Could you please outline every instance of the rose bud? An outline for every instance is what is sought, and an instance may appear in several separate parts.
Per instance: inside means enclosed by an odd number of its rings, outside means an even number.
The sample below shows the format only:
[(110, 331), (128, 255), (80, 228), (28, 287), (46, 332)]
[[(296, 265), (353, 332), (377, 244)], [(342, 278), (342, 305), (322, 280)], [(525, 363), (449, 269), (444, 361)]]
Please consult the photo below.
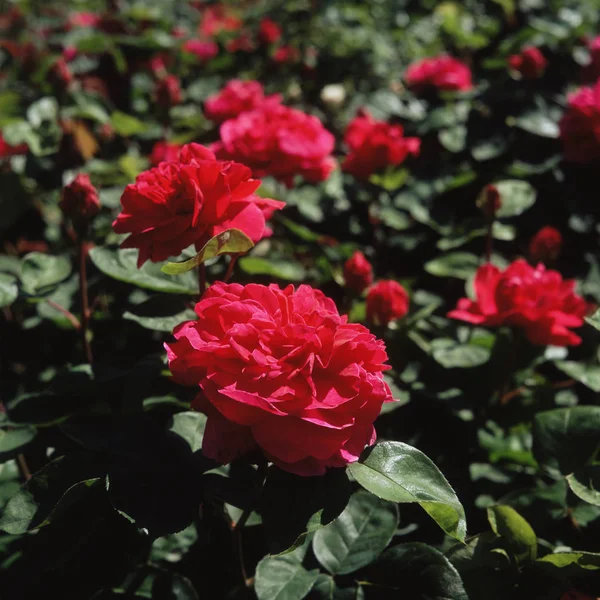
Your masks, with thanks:
[(531, 46), (524, 49), (519, 54), (511, 55), (508, 59), (508, 63), (511, 69), (520, 75), (524, 79), (536, 79), (540, 77), (546, 69), (547, 61), (541, 51), (537, 47)]
[(488, 184), (482, 191), (477, 199), (476, 203), (478, 207), (488, 219), (493, 219), (496, 213), (501, 207), (502, 203), (500, 193), (497, 187), (492, 184)]
[(167, 109), (182, 102), (182, 93), (179, 81), (177, 77), (173, 75), (169, 75), (162, 79), (157, 83), (155, 93), (157, 104), (162, 108)]
[(550, 262), (557, 259), (561, 251), (563, 242), (561, 233), (553, 227), (549, 226), (545, 226), (537, 232), (537, 233), (531, 240), (529, 246), (530, 257), (533, 262)]
[(357, 293), (360, 293), (373, 283), (373, 270), (371, 265), (362, 252), (356, 250), (350, 259), (346, 261), (344, 265), (344, 274), (345, 284), (347, 288)]
[(367, 321), (371, 322), (377, 325), (386, 325), (391, 321), (401, 318), (407, 314), (409, 306), (408, 292), (397, 282), (393, 280), (385, 280), (377, 283), (369, 289), (366, 301), (366, 313)]
[(60, 57), (54, 64), (50, 71), (50, 77), (56, 86), (65, 90), (70, 86), (73, 81), (73, 75), (64, 58)]
[(85, 224), (95, 216), (99, 212), (100, 206), (99, 196), (96, 189), (92, 184), (88, 175), (81, 173), (75, 177), (71, 183), (64, 187), (61, 201), (59, 205), (64, 214), (71, 219), (76, 228)]

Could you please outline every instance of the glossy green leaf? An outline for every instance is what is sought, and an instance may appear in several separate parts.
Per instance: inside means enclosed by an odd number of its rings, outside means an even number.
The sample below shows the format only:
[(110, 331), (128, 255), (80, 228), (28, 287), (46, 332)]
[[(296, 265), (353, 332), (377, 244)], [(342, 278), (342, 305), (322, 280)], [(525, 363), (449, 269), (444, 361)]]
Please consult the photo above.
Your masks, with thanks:
[(594, 312), (594, 314), (588, 317), (585, 317), (585, 321), (596, 329), (600, 331), (600, 309)]
[(253, 248), (254, 244), (250, 238), (240, 230), (236, 229), (227, 229), (210, 239), (194, 257), (188, 260), (178, 263), (169, 262), (161, 267), (162, 272), (172, 275), (176, 275), (184, 273), (192, 269), (208, 260), (224, 254), (238, 254), (246, 252)]
[(0, 308), (8, 306), (18, 297), (18, 288), (15, 277), (12, 275), (0, 272)]
[(445, 368), (472, 368), (484, 364), (489, 360), (491, 353), (489, 349), (473, 344), (461, 344), (449, 338), (439, 338), (431, 341), (432, 355), (435, 361)]
[(550, 554), (538, 559), (537, 563), (548, 564), (561, 569), (576, 566), (586, 570), (594, 571), (600, 569), (600, 554), (581, 551), (570, 551), (568, 552), (558, 552)]
[(536, 202), (537, 193), (531, 184), (525, 181), (517, 180), (504, 180), (494, 184), (497, 188), (500, 194), (501, 200), (501, 205), (495, 214), (499, 218), (505, 218), (518, 216), (531, 207)]
[(167, 332), (171, 333), (176, 326), (186, 321), (193, 320), (197, 317), (196, 313), (190, 309), (186, 309), (178, 313), (170, 316), (158, 316), (154, 317), (138, 315), (127, 310), (123, 315), (123, 319), (133, 321), (137, 323), (142, 327), (154, 331)]
[(395, 546), (385, 551), (378, 561), (369, 570), (370, 574), (369, 581), (384, 588), (381, 598), (402, 598), (407, 590), (411, 590), (411, 597), (427, 600), (470, 600), (461, 577), (456, 569), (441, 552), (423, 543), (408, 543)]
[(487, 509), (488, 517), (493, 532), (507, 540), (518, 562), (535, 560), (537, 553), (537, 538), (534, 531), (526, 520), (515, 510), (511, 506), (500, 505), (491, 507)]
[(173, 416), (169, 426), (169, 431), (176, 435), (186, 443), (189, 447), (191, 452), (196, 452), (202, 449), (202, 442), (206, 425), (207, 417), (203, 414), (193, 411), (188, 411), (179, 413)]
[(116, 134), (124, 137), (128, 137), (142, 133), (147, 129), (147, 124), (135, 117), (119, 111), (114, 111), (111, 116), (111, 124)]
[(115, 279), (144, 288), (166, 293), (193, 295), (198, 295), (198, 284), (196, 274), (191, 272), (175, 276), (169, 276), (162, 272), (159, 265), (147, 261), (141, 268), (137, 268), (137, 249), (119, 249), (99, 246), (94, 248), (90, 252), (90, 256), (96, 267), (105, 274)]
[(426, 263), (424, 267), (426, 271), (432, 275), (439, 277), (454, 277), (460, 279), (467, 279), (473, 276), (480, 264), (480, 260), (476, 255), (465, 252), (453, 252), (441, 256)]
[(573, 406), (536, 413), (533, 423), (533, 450), (537, 461), (552, 469), (557, 469), (566, 476), (586, 464), (591, 457), (595, 454), (600, 444), (600, 406)]
[(321, 572), (318, 577), (308, 597), (309, 600), (363, 600), (365, 596), (361, 585), (346, 587), (341, 587), (334, 578)]
[(35, 429), (30, 427), (7, 430), (0, 430), (0, 460), (4, 461), (14, 457), (34, 439), (37, 433)]
[(240, 259), (239, 264), (240, 268), (249, 275), (267, 275), (279, 279), (290, 281), (303, 281), (306, 275), (304, 267), (298, 263), (286, 260), (274, 260), (260, 257), (251, 256)]
[(348, 468), (353, 477), (366, 489), (379, 497), (393, 502), (406, 503), (417, 502), (438, 524), (447, 534), (463, 542), (466, 534), (466, 523), (464, 510), (453, 489), (434, 463), (419, 450), (401, 442), (382, 442), (366, 450), (359, 462), (350, 464)]
[(398, 510), (396, 505), (381, 499), (366, 491), (361, 491), (354, 493), (345, 509), (329, 526), (317, 531), (313, 538), (313, 550), (320, 563), (333, 575), (349, 574), (373, 562), (391, 541), (398, 524)]
[(258, 600), (301, 600), (307, 596), (319, 576), (319, 569), (313, 569), (309, 570), (302, 565), (305, 552), (304, 548), (299, 548), (294, 551), (283, 556), (265, 557), (257, 564), (254, 587)]
[(577, 381), (578, 381), (598, 394), (600, 391), (600, 365), (596, 364), (587, 364), (574, 361), (555, 361), (556, 366), (562, 371)]
[(587, 465), (566, 476), (569, 486), (574, 494), (586, 502), (600, 507), (600, 465)]
[(557, 138), (559, 135), (559, 127), (557, 123), (549, 117), (540, 112), (530, 112), (515, 119), (514, 124), (521, 129), (535, 135), (545, 138)]
[(262, 516), (269, 551), (273, 554), (279, 554), (295, 548), (302, 544), (308, 534), (318, 530), (331, 522), (339, 516), (348, 504), (352, 488), (344, 469), (330, 469), (324, 476), (300, 477), (272, 468), (269, 473), (260, 500), (260, 511)]
[(55, 286), (69, 277), (72, 267), (71, 262), (66, 256), (54, 256), (37, 252), (31, 252), (24, 257), (22, 261), (21, 279), (23, 291), (30, 296), (39, 296), (49, 294), (55, 287)]

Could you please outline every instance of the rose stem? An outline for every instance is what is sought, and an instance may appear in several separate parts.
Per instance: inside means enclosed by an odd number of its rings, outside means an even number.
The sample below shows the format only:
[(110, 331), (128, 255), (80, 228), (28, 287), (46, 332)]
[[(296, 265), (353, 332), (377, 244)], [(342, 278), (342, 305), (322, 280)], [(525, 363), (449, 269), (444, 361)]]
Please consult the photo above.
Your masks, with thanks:
[(204, 263), (199, 265), (198, 272), (198, 280), (199, 292), (199, 296), (202, 297), (206, 289), (206, 267)]
[(496, 214), (498, 198), (499, 197), (497, 189), (492, 186), (488, 186), (487, 190), (486, 207), (485, 207), (488, 220), (488, 228), (486, 236), (485, 255), (486, 263), (490, 263), (492, 254), (493, 244), (493, 228)]
[(78, 240), (79, 266), (79, 277), (81, 300), (81, 335), (85, 357), (89, 365), (93, 364), (93, 358), (90, 343), (88, 337), (89, 320), (90, 314), (89, 309), (88, 292), (86, 268), (86, 250), (83, 237)]
[[(252, 507), (247, 507), (243, 512), (239, 519), (233, 526), (233, 532), (235, 545), (235, 549), (238, 559), (243, 580), (246, 587), (251, 587), (254, 582), (254, 578), (248, 578), (247, 572), (244, 559), (242, 539), (242, 531), (252, 512)], [(264, 485), (266, 479), (268, 467), (268, 463), (264, 458), (258, 463), (256, 484), (260, 491)]]
[(234, 267), (237, 261), (239, 254), (235, 254), (231, 256), (227, 269), (226, 273), (224, 277), (224, 283), (228, 282), (233, 272)]
[(81, 324), (79, 320), (76, 316), (64, 307), (58, 304), (52, 300), (48, 299), (46, 301), (50, 307), (51, 307), (65, 316), (77, 331), (81, 328)]

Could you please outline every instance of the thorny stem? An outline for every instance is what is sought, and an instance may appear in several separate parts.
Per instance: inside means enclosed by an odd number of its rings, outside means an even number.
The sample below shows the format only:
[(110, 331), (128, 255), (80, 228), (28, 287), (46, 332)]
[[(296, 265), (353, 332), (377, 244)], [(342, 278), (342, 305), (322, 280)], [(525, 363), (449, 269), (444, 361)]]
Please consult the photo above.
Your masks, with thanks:
[(198, 268), (198, 278), (199, 294), (200, 298), (203, 296), (206, 289), (206, 267), (204, 263), (201, 263)]
[(81, 303), (81, 335), (85, 358), (90, 365), (94, 363), (90, 343), (88, 338), (89, 320), (90, 315), (89, 306), (86, 267), (86, 251), (83, 238), (78, 239), (79, 267), (79, 276)]

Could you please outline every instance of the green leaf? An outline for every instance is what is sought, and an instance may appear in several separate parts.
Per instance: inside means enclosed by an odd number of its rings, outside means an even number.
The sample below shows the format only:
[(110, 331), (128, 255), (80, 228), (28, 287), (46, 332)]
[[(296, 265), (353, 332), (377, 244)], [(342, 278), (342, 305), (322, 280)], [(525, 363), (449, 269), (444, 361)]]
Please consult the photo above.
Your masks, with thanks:
[(72, 267), (71, 262), (66, 256), (53, 256), (37, 252), (32, 252), (23, 257), (22, 264), (21, 279), (23, 291), (31, 296), (41, 296), (49, 293), (61, 282), (69, 277)]
[(116, 134), (124, 137), (128, 137), (142, 133), (148, 128), (147, 124), (135, 117), (119, 111), (114, 111), (111, 115), (111, 124)]
[(488, 518), (493, 532), (507, 540), (518, 562), (530, 561), (535, 559), (537, 555), (537, 538), (534, 531), (526, 520), (516, 511), (512, 507), (504, 505), (500, 505), (487, 508)]
[(184, 273), (192, 269), (208, 260), (224, 254), (239, 254), (249, 251), (254, 245), (251, 239), (239, 229), (227, 229), (210, 239), (196, 255), (190, 259), (179, 263), (173, 263), (169, 262), (162, 266), (162, 272), (172, 275), (176, 275)]
[(431, 600), (469, 600), (468, 596), (461, 578), (457, 570), (441, 552), (423, 543), (408, 543), (394, 546), (383, 553), (379, 560), (370, 569), (370, 577), (369, 582), (388, 589), (379, 597), (384, 598), (403, 598), (407, 590), (411, 591), (410, 597)]
[(480, 264), (480, 260), (476, 255), (465, 252), (452, 252), (454, 253), (445, 254), (426, 263), (424, 267), (426, 271), (432, 275), (439, 277), (454, 277), (465, 280), (473, 276), (477, 270)]
[(491, 353), (489, 349), (484, 347), (472, 344), (461, 344), (449, 338), (438, 338), (431, 342), (433, 359), (445, 368), (472, 368), (484, 364), (489, 360)]
[(538, 111), (533, 112), (529, 112), (515, 119), (514, 120), (514, 125), (519, 128), (530, 133), (541, 137), (554, 139), (559, 137), (559, 127), (557, 123), (548, 116)]
[(267, 275), (279, 279), (290, 281), (303, 281), (306, 276), (305, 269), (301, 264), (287, 260), (277, 260), (251, 256), (249, 257), (243, 257), (238, 264), (243, 271), (251, 275)]
[(319, 569), (308, 570), (301, 564), (305, 552), (303, 548), (299, 548), (293, 552), (282, 556), (272, 557), (268, 556), (263, 558), (257, 565), (255, 579), (255, 590), (258, 600), (301, 600), (306, 597), (315, 583), (319, 574)]
[(600, 507), (600, 465), (587, 465), (566, 476), (566, 480), (574, 494), (586, 502)]
[(561, 569), (569, 567), (576, 566), (586, 570), (596, 570), (600, 569), (600, 554), (581, 551), (573, 551), (569, 552), (558, 552), (547, 555), (537, 560), (537, 563), (552, 565)]
[(586, 464), (591, 457), (595, 454), (600, 443), (600, 406), (573, 406), (536, 413), (533, 423), (533, 451), (538, 462), (552, 469), (557, 469), (566, 476)]
[(379, 497), (393, 502), (408, 503), (417, 502), (438, 524), (447, 534), (463, 542), (466, 534), (466, 524), (464, 510), (454, 491), (443, 475), (431, 460), (417, 449), (400, 442), (382, 442), (366, 450), (359, 462), (350, 464), (348, 468), (352, 475), (363, 487)]
[(466, 147), (467, 129), (464, 125), (458, 125), (448, 129), (440, 130), (438, 134), (439, 141), (444, 148), (453, 153), (458, 153), (463, 151)]
[(537, 193), (531, 184), (525, 181), (517, 180), (504, 180), (494, 184), (498, 190), (501, 198), (501, 205), (496, 214), (497, 218), (505, 218), (518, 216), (531, 207), (536, 202)]
[(600, 365), (596, 364), (587, 364), (574, 361), (555, 361), (555, 365), (566, 374), (597, 393), (600, 392)]
[(340, 587), (334, 578), (326, 574), (320, 573), (310, 593), (309, 600), (363, 600), (364, 596), (361, 586), (355, 587)]
[(98, 269), (112, 278), (144, 288), (165, 293), (198, 295), (198, 285), (196, 275), (191, 272), (176, 276), (169, 276), (161, 272), (160, 267), (156, 264), (148, 262), (138, 269), (137, 264), (137, 249), (117, 249), (104, 246), (94, 247), (90, 252), (91, 259)]
[(153, 317), (137, 315), (127, 310), (123, 315), (123, 319), (133, 321), (137, 323), (142, 327), (153, 331), (166, 332), (171, 333), (176, 326), (183, 322), (196, 319), (197, 315), (192, 309), (186, 309), (174, 315), (168, 316), (159, 316)]
[(396, 505), (378, 498), (369, 492), (361, 490), (353, 494), (344, 512), (328, 526), (317, 531), (313, 538), (313, 550), (320, 563), (333, 575), (341, 575), (351, 573), (373, 562), (390, 542), (398, 525), (398, 511)]
[(18, 297), (18, 288), (15, 277), (9, 274), (4, 273), (0, 273), (0, 308), (8, 306)]
[(206, 427), (207, 417), (203, 414), (192, 411), (187, 411), (176, 414), (172, 418), (168, 430), (175, 434), (185, 442), (193, 453), (201, 450), (205, 427)]
[(262, 516), (269, 551), (273, 554), (279, 554), (294, 549), (303, 543), (309, 533), (319, 530), (339, 516), (347, 505), (351, 494), (351, 486), (344, 469), (330, 469), (324, 476), (306, 477), (299, 477), (272, 467), (269, 472), (260, 500), (260, 511)]
[(600, 309), (594, 312), (594, 314), (588, 317), (585, 317), (585, 321), (596, 329), (600, 331)]
[(0, 461), (5, 461), (15, 456), (23, 450), (35, 437), (37, 432), (34, 428), (28, 427), (9, 430), (0, 430)]

